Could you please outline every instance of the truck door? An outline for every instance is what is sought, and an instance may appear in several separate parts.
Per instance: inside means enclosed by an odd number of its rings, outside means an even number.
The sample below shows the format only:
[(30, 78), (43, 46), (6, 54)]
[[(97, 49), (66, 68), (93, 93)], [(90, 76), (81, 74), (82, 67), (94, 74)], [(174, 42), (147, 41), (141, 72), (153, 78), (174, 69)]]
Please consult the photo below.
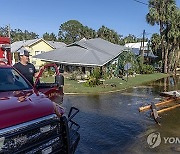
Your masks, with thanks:
[(64, 95), (63, 91), (64, 81), (64, 77), (61, 75), (59, 70), (56, 64), (47, 64), (41, 68), (39, 72), (39, 74), (35, 81), (34, 88), (48, 96), (51, 100), (57, 103), (62, 103), (63, 101), (63, 95)]

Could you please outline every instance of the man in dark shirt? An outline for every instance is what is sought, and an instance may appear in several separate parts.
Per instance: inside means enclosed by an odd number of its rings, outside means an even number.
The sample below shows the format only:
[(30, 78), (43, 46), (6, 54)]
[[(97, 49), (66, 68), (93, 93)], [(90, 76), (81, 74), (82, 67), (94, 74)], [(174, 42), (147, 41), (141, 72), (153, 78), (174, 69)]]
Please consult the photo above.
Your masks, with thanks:
[(14, 68), (15, 68), (29, 81), (32, 85), (34, 84), (33, 77), (37, 77), (38, 75), (38, 73), (37, 73), (35, 68), (33, 64), (29, 63), (29, 52), (27, 50), (23, 49), (21, 49), (19, 53), (20, 62), (19, 62), (15, 64), (14, 63)]

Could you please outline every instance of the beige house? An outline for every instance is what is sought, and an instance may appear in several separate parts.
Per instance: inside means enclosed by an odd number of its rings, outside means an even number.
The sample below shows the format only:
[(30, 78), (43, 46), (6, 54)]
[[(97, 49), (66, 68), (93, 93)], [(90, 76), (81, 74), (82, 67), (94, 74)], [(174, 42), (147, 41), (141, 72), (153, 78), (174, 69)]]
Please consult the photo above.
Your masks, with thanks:
[(32, 57), (42, 53), (56, 49), (62, 48), (66, 46), (66, 44), (61, 42), (49, 41), (43, 40), (45, 39), (40, 38), (40, 39), (27, 40), (23, 41), (18, 41), (11, 44), (11, 50), (13, 57), (13, 63), (19, 62), (18, 61), (18, 55), (17, 57), (18, 51), (22, 48), (24, 48), (29, 51), (31, 56), (30, 57), (30, 62), (33, 63), (36, 68), (37, 69), (45, 63), (39, 59), (35, 58)]

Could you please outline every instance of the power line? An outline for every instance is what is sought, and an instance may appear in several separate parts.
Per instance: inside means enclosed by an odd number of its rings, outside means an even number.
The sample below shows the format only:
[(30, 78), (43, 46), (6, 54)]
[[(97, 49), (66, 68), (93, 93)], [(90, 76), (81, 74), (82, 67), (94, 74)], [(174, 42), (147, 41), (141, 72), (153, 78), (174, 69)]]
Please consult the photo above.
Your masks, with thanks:
[(145, 5), (149, 5), (148, 4), (138, 0), (133, 0), (134, 1)]

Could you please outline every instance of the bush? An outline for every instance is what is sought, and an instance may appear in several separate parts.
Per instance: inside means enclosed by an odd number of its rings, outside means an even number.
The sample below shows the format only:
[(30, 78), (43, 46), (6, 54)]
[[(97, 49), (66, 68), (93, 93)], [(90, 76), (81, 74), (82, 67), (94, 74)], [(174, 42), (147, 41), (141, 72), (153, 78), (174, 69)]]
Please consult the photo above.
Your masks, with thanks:
[(111, 77), (109, 73), (105, 72), (104, 74), (103, 72), (102, 78), (105, 79), (105, 80), (110, 78)]
[(147, 65), (143, 64), (142, 67), (141, 73), (144, 74), (150, 74), (154, 73), (155, 70), (153, 66), (151, 65)]
[(88, 79), (85, 84), (87, 86), (91, 87), (102, 84), (100, 80), (101, 76), (100, 69), (99, 68), (95, 68), (93, 72), (88, 78)]
[(100, 79), (101, 77), (101, 73), (99, 68), (96, 68), (92, 71), (94, 72), (90, 75), (93, 77), (97, 79)]
[(71, 73), (69, 77), (69, 80), (79, 80), (83, 79), (83, 73), (80, 71), (75, 71)]
[(90, 76), (89, 77), (89, 78), (85, 83), (86, 86), (91, 87), (92, 87), (102, 84), (102, 82), (98, 79), (94, 78), (96, 77)]
[(135, 71), (133, 69), (129, 69), (128, 72), (129, 75), (134, 75)]

